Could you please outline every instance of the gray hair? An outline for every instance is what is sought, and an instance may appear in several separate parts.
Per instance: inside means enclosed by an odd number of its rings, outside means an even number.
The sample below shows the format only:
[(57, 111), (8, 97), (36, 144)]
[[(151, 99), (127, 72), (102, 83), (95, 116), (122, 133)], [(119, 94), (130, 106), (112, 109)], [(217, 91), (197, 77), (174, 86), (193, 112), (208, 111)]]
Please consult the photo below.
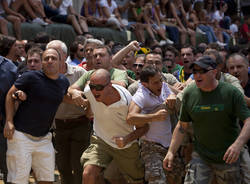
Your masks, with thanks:
[(104, 45), (104, 43), (100, 40), (92, 38), (90, 38), (86, 40), (85, 45), (89, 43), (94, 43), (98, 45)]
[(67, 55), (68, 51), (68, 49), (66, 45), (63, 41), (59, 40), (52, 40), (54, 41), (50, 41), (46, 46), (46, 49), (48, 49), (51, 45), (55, 44), (60, 46), (63, 52)]
[(247, 57), (240, 53), (234, 53), (230, 55), (227, 60), (226, 64), (228, 64), (228, 62), (230, 58), (234, 59), (238, 57), (239, 57), (243, 60), (247, 67), (249, 66), (249, 62), (247, 58), (245, 58)]

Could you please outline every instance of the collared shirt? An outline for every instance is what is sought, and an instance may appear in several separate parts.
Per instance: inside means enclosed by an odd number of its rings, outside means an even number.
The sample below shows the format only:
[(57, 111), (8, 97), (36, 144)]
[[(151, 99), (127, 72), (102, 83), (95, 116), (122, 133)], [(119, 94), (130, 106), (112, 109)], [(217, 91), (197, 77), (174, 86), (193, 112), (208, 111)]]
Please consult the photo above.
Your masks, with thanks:
[(5, 97), (8, 91), (13, 84), (16, 78), (16, 72), (17, 68), (13, 63), (13, 62), (4, 57), (0, 56), (0, 117), (2, 117), (1, 120), (5, 113), (4, 108), (5, 110)]
[[(158, 97), (140, 83), (137, 91), (133, 97), (132, 96), (132, 101), (134, 101), (141, 109), (141, 113), (145, 114), (149, 114), (162, 104), (163, 104), (169, 95), (173, 93), (169, 88), (165, 82), (163, 82), (161, 93)], [(171, 131), (171, 127), (170, 116), (168, 116), (166, 120), (161, 122), (153, 122), (149, 123), (149, 128), (148, 132), (141, 138), (143, 139), (154, 142), (162, 144), (165, 147), (169, 147), (172, 135)]]
[[(61, 103), (57, 111), (55, 118), (58, 119), (62, 119), (60, 120), (67, 119), (72, 119), (77, 118), (84, 115), (85, 113), (85, 111), (81, 107), (71, 104)], [(69, 81), (71, 86), (74, 82), (78, 80), (78, 79), (87, 71), (82, 68), (78, 66), (73, 66), (69, 64), (67, 64), (67, 71), (65, 74), (66, 77)]]

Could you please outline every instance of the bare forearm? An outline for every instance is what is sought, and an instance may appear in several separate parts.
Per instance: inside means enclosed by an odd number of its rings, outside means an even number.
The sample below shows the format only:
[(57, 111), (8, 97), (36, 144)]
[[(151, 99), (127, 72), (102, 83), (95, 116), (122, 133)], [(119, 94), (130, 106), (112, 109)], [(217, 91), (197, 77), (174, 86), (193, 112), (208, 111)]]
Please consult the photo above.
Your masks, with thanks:
[(247, 142), (250, 138), (250, 117), (248, 118), (244, 121), (244, 126), (243, 126), (239, 136), (238, 137), (235, 142), (236, 143), (240, 145), (242, 148), (243, 146), (243, 145), (247, 143)]
[(112, 57), (112, 65), (115, 67), (119, 66), (120, 65), (121, 65), (123, 58), (129, 53), (131, 49), (130, 48), (128, 44), (127, 46), (122, 49), (118, 52)]
[(6, 109), (6, 121), (8, 121), (13, 122), (13, 118), (15, 113), (17, 109), (15, 107), (15, 99), (12, 98), (12, 93), (9, 92), (6, 97), (5, 107)]
[(147, 124), (145, 124), (145, 126), (137, 128), (137, 129), (126, 136), (125, 135), (126, 144), (127, 144), (139, 138), (145, 134), (148, 130), (149, 129), (149, 125)]
[(187, 127), (188, 126), (182, 125), (184, 124), (179, 121), (173, 133), (173, 134), (169, 150), (171, 152), (174, 154), (176, 153), (183, 141)]
[(244, 96), (244, 98), (248, 107), (250, 107), (250, 98), (246, 96)]
[(128, 124), (134, 125), (138, 127), (146, 126), (144, 125), (152, 122), (153, 122), (154, 116), (156, 115), (152, 114), (143, 114), (137, 113), (135, 114), (129, 114), (127, 120)]

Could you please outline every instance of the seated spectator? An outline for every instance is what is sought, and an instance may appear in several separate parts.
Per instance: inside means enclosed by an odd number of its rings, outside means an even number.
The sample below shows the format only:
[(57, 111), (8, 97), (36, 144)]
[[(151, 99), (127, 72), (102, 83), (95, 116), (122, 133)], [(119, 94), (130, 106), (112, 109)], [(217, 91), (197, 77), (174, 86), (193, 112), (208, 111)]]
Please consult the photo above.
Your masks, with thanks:
[(144, 45), (146, 41), (145, 38), (144, 34), (144, 30), (146, 30), (150, 37), (151, 43), (153, 45), (158, 45), (159, 43), (156, 39), (151, 25), (146, 22), (145, 19), (144, 4), (145, 6), (144, 0), (136, 0), (135, 2), (135, 6), (129, 8), (128, 17), (129, 25), (137, 23), (136, 24), (135, 29), (138, 31), (134, 32), (138, 35), (136, 36), (139, 42), (140, 42)]
[[(35, 14), (27, 0), (10, 0), (12, 1), (3, 0), (2, 3), (4, 9), (7, 15), (8, 14), (13, 15), (20, 18), (21, 20), (21, 22), (25, 22), (26, 20), (30, 18), (32, 23), (36, 23), (44, 26), (48, 24), (48, 23), (45, 22)], [(24, 17), (20, 12), (21, 9), (24, 9), (28, 17)]]
[[(7, 35), (8, 35), (7, 21), (6, 23), (5, 19), (9, 21), (13, 24), (13, 27), (16, 38), (20, 40), (21, 38), (21, 18), (18, 16), (16, 16), (20, 14), (18, 14), (9, 8), (7, 1), (4, 0), (0, 1), (0, 14), (1, 20), (0, 18), (1, 24), (1, 30), (2, 34)], [(21, 14), (20, 15), (21, 17)]]
[(245, 22), (242, 26), (240, 30), (240, 31), (242, 35), (242, 39), (243, 43), (248, 43), (250, 40), (250, 28), (249, 30), (250, 22), (250, 17), (249, 14)]
[(99, 0), (84, 0), (83, 3), (81, 10), (81, 15), (85, 17), (86, 17), (88, 25), (92, 26), (101, 27), (105, 26), (107, 21), (108, 20), (103, 17), (101, 17), (102, 13), (101, 14), (101, 9), (99, 4)]
[[(8, 27), (7, 26), (8, 22), (1, 14), (0, 16), (0, 32), (5, 35), (8, 36)], [(1, 8), (1, 4), (0, 6)]]
[(55, 22), (67, 24), (71, 24), (78, 35), (88, 34), (88, 27), (86, 23), (86, 19), (82, 16), (80, 15), (74, 10), (72, 0), (61, 0), (59, 1), (51, 1), (50, 4), (44, 2), (45, 10), (45, 12), (50, 19)]
[(28, 0), (28, 2), (33, 10), (34, 10), (34, 13), (35, 11), (37, 15), (43, 19), (43, 21), (49, 24), (53, 23), (52, 22), (49, 18), (47, 18), (45, 13), (43, 5), (41, 0)]
[(122, 22), (122, 20), (119, 12), (118, 7), (115, 1), (113, 0), (100, 0), (99, 4), (101, 9), (102, 15), (103, 17), (107, 19), (107, 25), (114, 27), (116, 29), (120, 30), (120, 31), (125, 29), (125, 25)]

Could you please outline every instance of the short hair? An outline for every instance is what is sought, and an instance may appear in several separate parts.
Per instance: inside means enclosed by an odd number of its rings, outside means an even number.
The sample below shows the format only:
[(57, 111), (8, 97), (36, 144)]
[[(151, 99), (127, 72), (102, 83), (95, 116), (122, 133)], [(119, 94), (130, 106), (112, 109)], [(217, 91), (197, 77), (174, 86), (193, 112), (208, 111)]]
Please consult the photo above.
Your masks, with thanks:
[(110, 47), (109, 47), (105, 45), (97, 45), (97, 47), (93, 49), (106, 49), (108, 54), (110, 55), (108, 56), (112, 56), (112, 53)]
[(245, 58), (247, 57), (240, 53), (234, 53), (230, 55), (227, 59), (226, 65), (228, 66), (228, 62), (230, 58), (235, 59), (233, 58), (240, 57), (241, 57), (248, 68), (249, 64), (249, 62), (247, 58)]
[(70, 57), (72, 61), (74, 59), (74, 55), (77, 51), (78, 49), (78, 45), (81, 44), (82, 46), (82, 42), (78, 41), (74, 41), (71, 45), (69, 51), (70, 49)]
[(51, 49), (56, 51), (59, 57), (60, 62), (61, 60), (61, 55), (59, 51), (57, 50), (59, 49), (57, 49), (53, 47), (54, 48), (50, 47), (52, 48), (46, 48), (46, 49), (43, 53), (48, 50)]
[(214, 55), (216, 59), (215, 60), (217, 64), (218, 65), (223, 63), (223, 60), (221, 56), (217, 50), (208, 50), (204, 52), (204, 55), (209, 55), (207, 56), (212, 55)]
[(153, 55), (160, 55), (162, 60), (163, 57), (162, 54), (152, 51), (151, 51), (145, 55), (145, 59), (148, 55), (152, 54)]
[(104, 43), (100, 40), (92, 38), (88, 38), (90, 39), (86, 39), (86, 43), (84, 44), (93, 43), (94, 43), (98, 45), (104, 45)]
[(34, 42), (37, 43), (44, 43), (46, 44), (49, 43), (52, 39), (53, 41), (53, 37), (48, 34), (45, 32), (40, 32), (38, 33), (37, 33), (34, 39)]
[(52, 40), (54, 41), (50, 41), (47, 45), (46, 48), (47, 50), (49, 46), (53, 44), (58, 44), (61, 48), (63, 52), (67, 55), (68, 51), (68, 49), (66, 45), (63, 41), (59, 40)]
[(157, 67), (150, 65), (148, 65), (144, 67), (143, 68), (140, 74), (140, 81), (143, 82), (149, 82), (149, 78), (152, 77), (154, 77), (157, 73), (161, 73), (157, 68)]
[(5, 57), (7, 56), (11, 48), (15, 43), (16, 42), (16, 38), (14, 37), (4, 35), (0, 34), (0, 55), (4, 56)]
[(168, 51), (174, 53), (175, 56), (178, 56), (179, 54), (178, 50), (174, 47), (172, 46), (169, 46), (165, 47), (163, 54), (165, 58), (165, 53)]
[(42, 60), (42, 58), (43, 50), (41, 48), (37, 47), (32, 47), (28, 50), (26, 58), (27, 56), (27, 59), (30, 55), (31, 56), (35, 54), (38, 54), (39, 55), (41, 60)]
[(181, 47), (181, 49), (188, 48), (190, 48), (192, 50), (193, 56), (195, 53), (195, 49), (192, 45), (188, 44), (185, 44), (185, 45)]

